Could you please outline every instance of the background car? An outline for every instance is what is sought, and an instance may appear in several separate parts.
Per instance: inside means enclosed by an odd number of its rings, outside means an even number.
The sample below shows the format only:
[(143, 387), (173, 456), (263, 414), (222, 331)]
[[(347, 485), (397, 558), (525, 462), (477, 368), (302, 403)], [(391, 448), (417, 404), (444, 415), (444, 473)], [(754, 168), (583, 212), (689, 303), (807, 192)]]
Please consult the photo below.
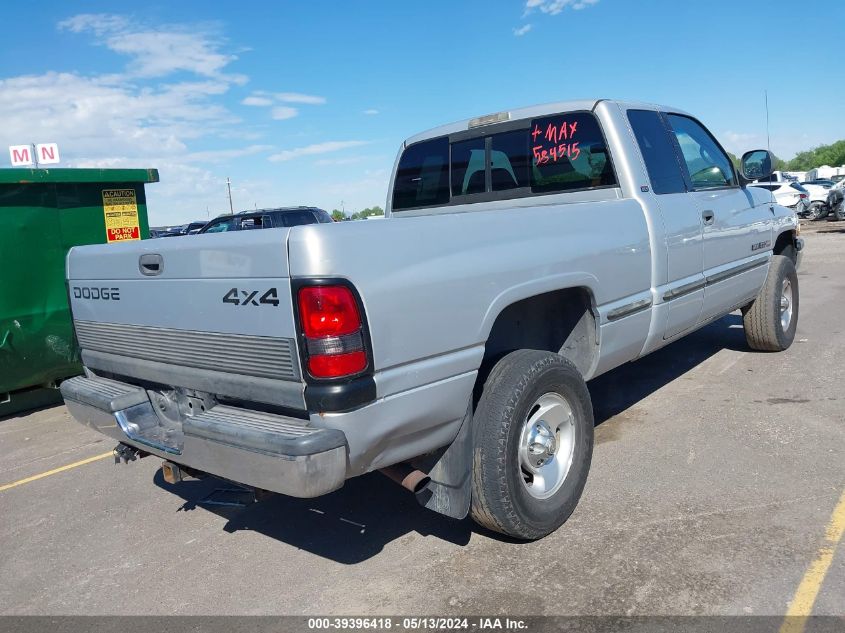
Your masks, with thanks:
[(819, 185), (828, 188), (832, 187), (836, 183), (830, 179), (817, 178), (819, 179), (815, 179), (799, 183), (805, 186), (809, 184), (814, 185)]
[(196, 233), (207, 224), (207, 221), (195, 221), (187, 224), (161, 227), (151, 227), (150, 232), (150, 237), (170, 237), (179, 236)]
[(198, 233), (211, 233), (268, 228), (286, 227), (318, 223), (333, 223), (332, 217), (326, 211), (315, 207), (285, 207), (287, 208), (262, 209), (218, 217), (205, 225)]
[(775, 199), (778, 204), (794, 209), (799, 216), (808, 212), (810, 201), (810, 194), (803, 186), (796, 182), (755, 182), (748, 185), (766, 189), (774, 194)]
[(828, 196), (831, 186), (817, 184), (806, 182), (808, 183), (800, 183), (803, 188), (809, 193), (809, 204), (808, 208), (809, 216), (814, 219), (819, 219), (825, 215), (829, 210), (827, 207)]
[(183, 235), (188, 235), (198, 233), (207, 223), (207, 221), (196, 221), (185, 225)]
[(843, 188), (834, 187), (829, 190), (827, 201), (827, 213), (833, 213), (836, 220), (845, 220), (845, 204)]

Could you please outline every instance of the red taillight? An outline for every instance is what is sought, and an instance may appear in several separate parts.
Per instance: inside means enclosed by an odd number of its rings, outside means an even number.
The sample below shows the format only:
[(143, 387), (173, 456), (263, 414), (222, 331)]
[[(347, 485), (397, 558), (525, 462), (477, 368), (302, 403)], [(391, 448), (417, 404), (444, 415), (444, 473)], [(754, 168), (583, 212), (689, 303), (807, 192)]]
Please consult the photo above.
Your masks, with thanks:
[(360, 329), (361, 322), (354, 296), (350, 290), (343, 286), (313, 286), (302, 288), (299, 292), (299, 304), (303, 330), (306, 336), (310, 338), (317, 338), (327, 336), (340, 336), (352, 333)]
[(367, 355), (364, 346), (361, 317), (356, 300), (351, 290), (345, 286), (310, 286), (299, 289), (298, 299), (300, 322), (305, 338), (307, 357), (307, 368), (310, 375), (316, 378), (335, 378), (353, 375), (365, 370), (368, 363)]
[(308, 370), (310, 374), (316, 378), (325, 378), (345, 376), (355, 374), (364, 370), (367, 365), (367, 358), (364, 351), (357, 351), (349, 353), (332, 355), (313, 356), (309, 357), (308, 364)]
[(799, 195), (801, 199), (805, 199), (808, 198), (808, 195), (803, 193), (799, 194)]

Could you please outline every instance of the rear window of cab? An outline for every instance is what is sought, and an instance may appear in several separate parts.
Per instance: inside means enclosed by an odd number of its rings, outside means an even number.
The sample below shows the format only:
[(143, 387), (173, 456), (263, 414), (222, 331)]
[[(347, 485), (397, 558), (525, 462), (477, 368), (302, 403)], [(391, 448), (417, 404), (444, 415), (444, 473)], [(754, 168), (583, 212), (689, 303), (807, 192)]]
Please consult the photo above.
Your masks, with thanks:
[(489, 201), (617, 186), (617, 181), (603, 134), (593, 114), (588, 112), (568, 112), (530, 120), (519, 121), (427, 140), (409, 145), (401, 156), (395, 178), (392, 201), (393, 211)]

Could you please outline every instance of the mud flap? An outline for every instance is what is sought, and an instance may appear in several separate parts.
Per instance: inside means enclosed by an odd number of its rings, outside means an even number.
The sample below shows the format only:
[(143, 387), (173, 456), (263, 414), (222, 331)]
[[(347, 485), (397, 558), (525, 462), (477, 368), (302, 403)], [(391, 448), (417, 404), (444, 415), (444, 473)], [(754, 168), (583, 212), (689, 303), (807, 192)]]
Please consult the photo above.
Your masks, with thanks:
[(471, 472), (472, 446), (471, 437), (472, 415), (472, 403), (470, 402), (457, 435), (451, 444), (433, 457), (426, 465), (420, 464), (421, 469), (429, 473), (431, 481), (425, 488), (415, 495), (419, 504), (431, 510), (456, 519), (464, 519), (469, 511), (471, 499)]

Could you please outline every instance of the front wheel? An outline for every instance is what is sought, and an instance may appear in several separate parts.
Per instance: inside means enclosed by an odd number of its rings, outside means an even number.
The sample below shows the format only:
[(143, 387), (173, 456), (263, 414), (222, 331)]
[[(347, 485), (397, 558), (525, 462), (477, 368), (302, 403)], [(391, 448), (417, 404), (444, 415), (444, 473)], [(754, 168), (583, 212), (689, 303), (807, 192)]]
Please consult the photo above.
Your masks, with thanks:
[(592, 455), (594, 423), (591, 401), (585, 382), (573, 364), (558, 354), (533, 350), (518, 350), (507, 355), (496, 364), (487, 379), (473, 419), (472, 516), (476, 522), (492, 530), (525, 540), (538, 539), (554, 531), (568, 519), (577, 504), (586, 482)]
[(799, 311), (799, 290), (797, 273), (791, 258), (780, 255), (771, 257), (768, 275), (763, 287), (755, 300), (743, 311), (743, 321), (747, 343), (753, 349), (761, 351), (782, 351), (791, 346), (795, 336)]
[(840, 221), (845, 220), (845, 203), (840, 203), (836, 208), (834, 215), (836, 220)]

